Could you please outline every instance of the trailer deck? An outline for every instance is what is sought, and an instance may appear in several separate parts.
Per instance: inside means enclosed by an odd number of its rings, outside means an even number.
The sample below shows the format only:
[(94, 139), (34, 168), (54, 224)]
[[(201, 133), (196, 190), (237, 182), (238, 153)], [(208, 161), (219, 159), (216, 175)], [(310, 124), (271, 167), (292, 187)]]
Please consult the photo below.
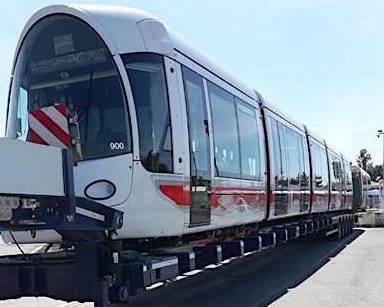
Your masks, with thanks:
[[(347, 304), (352, 307), (359, 306), (366, 302), (368, 306), (380, 306), (381, 295), (379, 291), (384, 268), (381, 254), (384, 247), (381, 239), (384, 234), (384, 229), (380, 228), (362, 229), (356, 228), (351, 234), (338, 241), (328, 240), (323, 240), (309, 236), (251, 255), (225, 262), (229, 263), (212, 266), (194, 275), (172, 283), (168, 283), (166, 287), (159, 287), (136, 296), (131, 301), (131, 307), (153, 306), (151, 305), (173, 307), (182, 305), (188, 307), (197, 306), (229, 306), (235, 304), (241, 306), (264, 306), (270, 303), (274, 306), (284, 307), (293, 306), (343, 306)], [(30, 297), (13, 300), (0, 301), (0, 306), (14, 307), (18, 306), (35, 307), (92, 307), (93, 303), (82, 303), (58, 301), (43, 297), (35, 298)]]
[(7, 299), (28, 296), (48, 296), (59, 300), (87, 302), (94, 301), (96, 306), (113, 307), (130, 305), (129, 300), (136, 295), (157, 286), (179, 280), (183, 276), (187, 276), (221, 263), (227, 261), (271, 249), (302, 237), (319, 235), (340, 238), (351, 233), (355, 220), (353, 214), (344, 214), (331, 217), (316, 217), (304, 219), (297, 222), (277, 225), (260, 229), (254, 234), (223, 241), (215, 244), (191, 245), (158, 249), (145, 253), (123, 249), (120, 241), (104, 242), (81, 242), (66, 250), (25, 255), (0, 257), (0, 298)]

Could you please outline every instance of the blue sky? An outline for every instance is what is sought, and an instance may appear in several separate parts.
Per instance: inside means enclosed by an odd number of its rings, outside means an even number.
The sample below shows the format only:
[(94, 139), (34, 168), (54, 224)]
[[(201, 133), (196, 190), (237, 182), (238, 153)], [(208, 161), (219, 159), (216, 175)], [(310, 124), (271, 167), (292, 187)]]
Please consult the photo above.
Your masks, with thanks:
[(208, 1), (176, 0), (128, 0), (124, 1), (110, 0), (75, 1), (21, 0), (1, 0), (0, 8), (3, 15), (0, 20), (0, 46), (1, 50), (0, 65), (0, 133), (3, 134), (9, 76), (17, 39), (28, 17), (43, 6), (59, 3), (95, 3), (127, 5), (146, 10), (156, 15), (243, 80), (260, 91), (267, 100), (298, 121), (306, 124), (313, 131), (326, 139), (329, 144), (355, 162), (359, 149), (366, 148), (372, 154), (375, 163), (382, 163), (382, 142), (376, 136), (376, 130), (384, 127), (384, 106), (384, 2), (379, 0), (367, 0), (363, 1), (347, 0), (330, 1), (326, 0), (212, 0)]

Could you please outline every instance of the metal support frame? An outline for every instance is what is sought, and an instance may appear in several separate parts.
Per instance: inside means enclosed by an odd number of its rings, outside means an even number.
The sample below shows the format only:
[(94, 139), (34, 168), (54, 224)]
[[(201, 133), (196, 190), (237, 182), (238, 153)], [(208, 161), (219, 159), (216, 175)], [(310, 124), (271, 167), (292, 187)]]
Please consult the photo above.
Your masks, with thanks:
[(224, 242), (221, 244), (222, 250), (222, 255), (223, 259), (227, 259), (244, 255), (244, 241), (242, 240), (235, 240), (233, 241), (228, 241)]
[(243, 238), (244, 246), (244, 252), (246, 253), (256, 251), (260, 251), (262, 248), (262, 237), (260, 236), (251, 236)]
[(217, 245), (208, 245), (204, 246), (197, 246), (192, 249), (195, 253), (195, 258), (196, 268), (199, 269), (203, 268), (208, 265), (214, 263), (218, 263), (222, 261), (223, 260), (222, 255), (222, 247)]
[(16, 298), (24, 296), (47, 296), (58, 299), (84, 301), (95, 301), (97, 306), (112, 306), (109, 301), (124, 302), (129, 298), (129, 280), (125, 279), (122, 273), (123, 266), (121, 262), (121, 244), (113, 241), (108, 241), (108, 233), (122, 227), (123, 219), (122, 212), (93, 201), (75, 196), (72, 150), (63, 150), (62, 155), (64, 190), (65, 196), (0, 194), (1, 204), (9, 208), (9, 215), (0, 222), (0, 230), (15, 231), (25, 231), (51, 229), (60, 233), (66, 242), (72, 242), (74, 249), (70, 251), (62, 251), (58, 253), (46, 253), (27, 255), (5, 256), (0, 258), (0, 299)]
[(26, 195), (0, 194), (1, 206), (8, 206), (10, 210), (9, 218), (0, 220), (0, 230), (22, 231), (35, 230), (53, 229), (68, 236), (71, 241), (90, 239), (85, 237), (85, 232), (87, 236), (92, 233), (91, 238), (95, 239), (97, 235), (101, 241), (104, 237), (103, 231), (108, 230), (112, 231), (122, 227), (123, 219), (123, 212), (88, 199), (75, 196), (73, 168), (73, 155), (71, 149), (62, 149), (62, 160), (64, 188), (65, 196), (36, 195)]

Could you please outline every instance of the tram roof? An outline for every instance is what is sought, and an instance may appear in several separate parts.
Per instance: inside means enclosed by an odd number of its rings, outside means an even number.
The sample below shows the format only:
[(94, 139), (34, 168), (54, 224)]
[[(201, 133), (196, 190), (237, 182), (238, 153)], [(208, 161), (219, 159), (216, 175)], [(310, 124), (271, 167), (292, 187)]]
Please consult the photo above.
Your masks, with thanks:
[(224, 69), (214, 60), (189, 42), (163, 23), (160, 19), (153, 15), (144, 11), (126, 6), (104, 5), (72, 4), (67, 4), (63, 5), (53, 5), (42, 8), (30, 17), (20, 37), (17, 48), (18, 51), (22, 42), (24, 37), (29, 30), (38, 20), (49, 15), (56, 14), (65, 14), (74, 16), (88, 23), (104, 40), (113, 55), (135, 52), (156, 52), (168, 56), (177, 60), (178, 57), (183, 55), (198, 64), (255, 100), (257, 99), (255, 90), (236, 77), (231, 73)]

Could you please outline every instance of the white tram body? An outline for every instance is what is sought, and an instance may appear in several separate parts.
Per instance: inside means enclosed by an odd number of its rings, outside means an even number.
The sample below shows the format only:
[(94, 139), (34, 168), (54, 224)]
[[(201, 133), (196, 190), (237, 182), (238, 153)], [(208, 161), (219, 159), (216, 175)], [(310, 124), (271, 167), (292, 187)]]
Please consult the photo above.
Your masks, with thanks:
[[(29, 110), (63, 104), (78, 115), (81, 155), (75, 167), (76, 196), (87, 197), (125, 212), (123, 228), (118, 231), (116, 238), (141, 238), (175, 236), (285, 217), (332, 210), (351, 209), (351, 202), (347, 201), (348, 189), (339, 187), (342, 183), (340, 169), (350, 174), (349, 164), (339, 155), (329, 150), (324, 142), (314, 137), (307, 136), (306, 128), (289, 120), (264, 102), (258, 92), (238, 80), (173, 32), (154, 16), (138, 10), (124, 7), (92, 5), (55, 5), (41, 9), (30, 18), (21, 35), (15, 57), (10, 90), (6, 135), (10, 138), (50, 145), (49, 135), (34, 135)], [(332, 184), (339, 192), (329, 197), (328, 161), (331, 157), (341, 167), (335, 172), (340, 176)], [(39, 233), (33, 241), (28, 234), (16, 234), (21, 242), (56, 240), (50, 232)], [(308, 146), (314, 151), (310, 162)], [(296, 145), (299, 151), (290, 151)], [(268, 195), (268, 185), (272, 192)]]

